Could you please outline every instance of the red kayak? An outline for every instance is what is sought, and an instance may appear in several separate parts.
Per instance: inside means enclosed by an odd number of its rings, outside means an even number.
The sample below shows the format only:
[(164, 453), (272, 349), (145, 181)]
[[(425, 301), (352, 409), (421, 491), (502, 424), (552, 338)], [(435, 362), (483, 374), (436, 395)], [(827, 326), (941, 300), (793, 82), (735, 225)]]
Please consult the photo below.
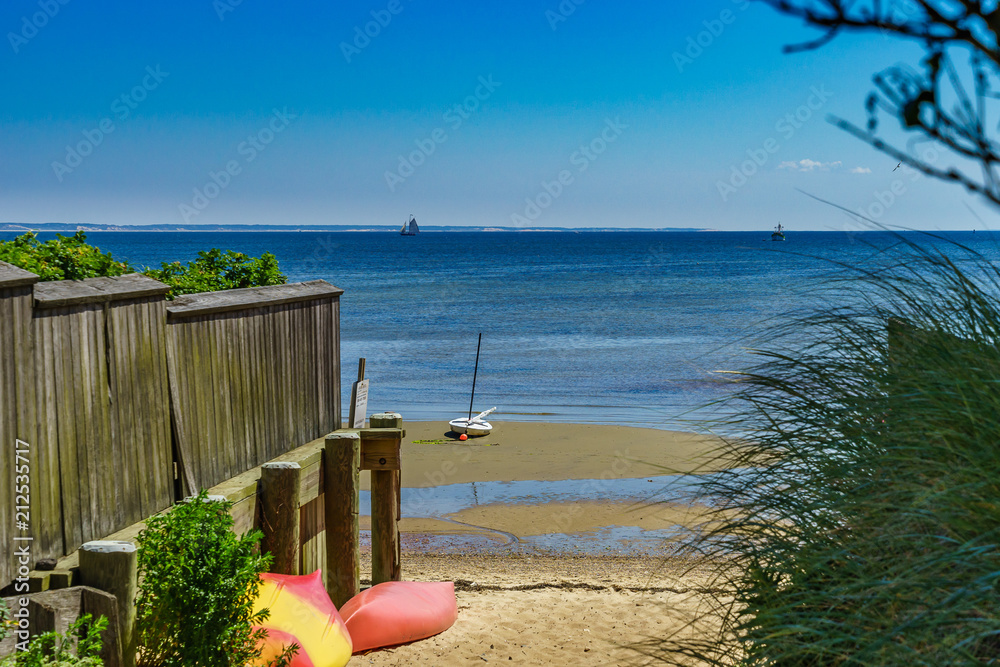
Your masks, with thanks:
[(386, 582), (375, 586), (350, 599), (339, 611), (350, 634), (354, 653), (411, 642), (438, 634), (451, 627), (457, 619), (457, 603), (452, 582)]

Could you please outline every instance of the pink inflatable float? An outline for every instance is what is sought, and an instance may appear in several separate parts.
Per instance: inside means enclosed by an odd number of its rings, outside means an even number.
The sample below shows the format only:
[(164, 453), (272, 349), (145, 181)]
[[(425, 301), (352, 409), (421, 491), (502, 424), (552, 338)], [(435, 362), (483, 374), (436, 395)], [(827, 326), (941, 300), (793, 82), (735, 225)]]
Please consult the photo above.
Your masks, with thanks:
[(322, 582), (320, 570), (308, 575), (297, 576), (266, 573), (261, 575), (262, 583), (254, 608), (255, 613), (267, 607), (271, 612), (262, 627), (268, 631), (268, 637), (264, 644), (259, 664), (263, 665), (282, 652), (284, 647), (294, 642), (300, 646), (299, 651), (291, 663), (291, 667), (344, 667), (352, 656), (352, 641), (343, 621), (329, 597)]
[(432, 636), (450, 628), (457, 620), (457, 603), (452, 582), (387, 582), (375, 586), (350, 599), (341, 609), (341, 615), (351, 637), (354, 652), (401, 644)]

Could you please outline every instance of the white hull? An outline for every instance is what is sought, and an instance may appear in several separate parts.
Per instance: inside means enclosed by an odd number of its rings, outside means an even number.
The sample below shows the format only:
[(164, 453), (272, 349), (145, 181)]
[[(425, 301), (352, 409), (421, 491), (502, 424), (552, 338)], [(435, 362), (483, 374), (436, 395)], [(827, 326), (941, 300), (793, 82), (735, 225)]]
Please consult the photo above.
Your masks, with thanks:
[(462, 434), (466, 434), (471, 437), (487, 435), (491, 433), (493, 427), (489, 422), (483, 421), (477, 421), (474, 417), (471, 421), (466, 418), (461, 418), (450, 421), (449, 424), (454, 432)]

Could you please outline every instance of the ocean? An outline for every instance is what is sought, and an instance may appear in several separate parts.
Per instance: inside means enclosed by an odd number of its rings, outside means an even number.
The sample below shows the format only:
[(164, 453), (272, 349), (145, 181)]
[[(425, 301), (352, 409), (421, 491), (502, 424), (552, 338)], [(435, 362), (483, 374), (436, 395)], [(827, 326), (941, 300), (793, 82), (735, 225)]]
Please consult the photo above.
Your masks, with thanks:
[[(398, 411), (408, 420), (445, 420), (464, 415), (469, 409), (478, 334), (483, 333), (474, 410), (498, 407), (493, 420), (625, 424), (686, 430), (708, 413), (702, 407), (725, 397), (733, 388), (718, 371), (742, 369), (751, 361), (745, 348), (765, 343), (766, 328), (788, 313), (813, 305), (839, 265), (857, 266), (878, 261), (879, 250), (895, 242), (884, 232), (791, 232), (786, 243), (772, 243), (768, 232), (427, 232), (411, 237), (375, 232), (238, 232), (91, 232), (88, 241), (138, 266), (159, 266), (160, 262), (193, 259), (198, 251), (216, 247), (250, 253), (274, 252), (290, 282), (323, 279), (345, 290), (341, 303), (342, 376), (346, 407), (360, 356), (366, 358), (366, 376), (370, 379), (369, 412)], [(990, 258), (1000, 259), (996, 235), (989, 233), (954, 232), (945, 237), (969, 245)], [(0, 233), (0, 241), (15, 237), (14, 233)]]

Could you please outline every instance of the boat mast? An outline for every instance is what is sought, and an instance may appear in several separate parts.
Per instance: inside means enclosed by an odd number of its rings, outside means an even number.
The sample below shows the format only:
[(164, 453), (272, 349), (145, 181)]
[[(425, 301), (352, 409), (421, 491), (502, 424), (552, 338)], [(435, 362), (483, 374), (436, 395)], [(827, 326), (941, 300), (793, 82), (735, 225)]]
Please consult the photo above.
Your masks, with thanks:
[(473, 386), (472, 387), (472, 395), (470, 399), (470, 405), (467, 423), (471, 424), (473, 406), (476, 381), (478, 372), (478, 362), (480, 353), (482, 333), (480, 333), (477, 345), (477, 353), (475, 365)]

